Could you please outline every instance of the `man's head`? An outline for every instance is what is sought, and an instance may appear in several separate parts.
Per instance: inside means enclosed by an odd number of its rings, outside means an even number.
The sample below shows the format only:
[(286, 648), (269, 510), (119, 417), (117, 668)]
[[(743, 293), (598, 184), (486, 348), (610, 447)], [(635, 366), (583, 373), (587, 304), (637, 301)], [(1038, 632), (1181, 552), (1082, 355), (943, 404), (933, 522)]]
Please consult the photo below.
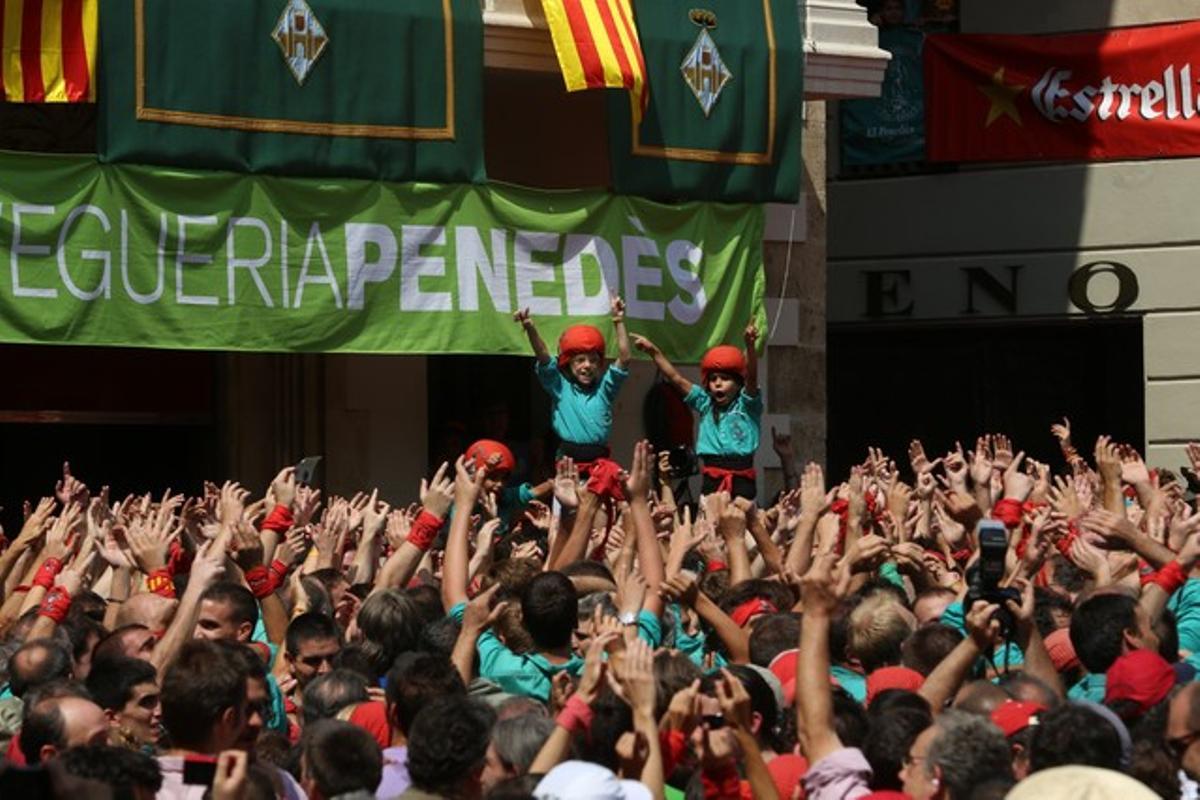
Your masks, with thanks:
[(487, 706), (463, 695), (434, 699), (418, 713), (411, 726), (408, 748), (408, 764), (413, 786), (423, 791), (474, 800), (481, 795), (481, 779), (496, 714)]
[(76, 696), (45, 698), (34, 704), (25, 714), (21, 731), (21, 750), (28, 763), (35, 764), (49, 760), (69, 748), (87, 745), (101, 745), (107, 742), (109, 723), (102, 709), (92, 701)]
[(1185, 686), (1172, 700), (1170, 704), (1164, 739), (1168, 747), (1178, 759), (1181, 767), (1192, 780), (1200, 780), (1200, 683), (1193, 682)]
[(903, 642), (901, 649), (901, 664), (926, 676), (957, 646), (964, 636), (957, 629), (938, 623), (931, 623), (918, 628)]
[(900, 664), (902, 645), (915, 629), (915, 617), (888, 593), (877, 592), (866, 597), (849, 615), (849, 653), (859, 660), (865, 672), (869, 673), (881, 667)]
[(73, 663), (73, 675), (78, 680), (86, 680), (93, 661), (95, 647), (107, 634), (107, 629), (100, 623), (83, 613), (75, 613), (75, 606), (62, 627), (70, 640)]
[(224, 648), (213, 642), (195, 640), (185, 644), (164, 674), (161, 703), (163, 723), (175, 746), (201, 753), (214, 755), (235, 745), (241, 737), (246, 724), (247, 682), (246, 672), (238, 660)]
[(523, 621), (537, 648), (544, 650), (561, 648), (569, 645), (578, 620), (578, 596), (573, 584), (566, 576), (558, 572), (544, 572), (533, 578), (522, 590), (520, 598)]
[(377, 677), (386, 674), (397, 657), (402, 653), (414, 650), (420, 634), (420, 614), (414, 602), (402, 592), (395, 590), (384, 590), (373, 593), (363, 604), (357, 616), (357, 626), (365, 638), (365, 649)]
[(37, 639), (25, 642), (14, 654), (9, 661), (10, 688), (14, 696), (23, 697), (30, 690), (49, 682), (71, 678), (73, 663), (71, 655), (64, 646), (51, 639)]
[(1072, 616), (1070, 627), (1070, 639), (1079, 658), (1088, 671), (1095, 674), (1104, 673), (1122, 653), (1141, 648), (1156, 650), (1158, 642), (1146, 613), (1131, 596), (1120, 593), (1105, 593), (1092, 596), (1080, 605)]
[(934, 724), (918, 735), (911, 746), (900, 775), (905, 793), (915, 800), (942, 798), (949, 800), (964, 800), (969, 797), (972, 787), (995, 778), (1011, 778), (1010, 750), (1003, 734), (985, 717), (954, 710), (943, 712)]
[(142, 751), (128, 748), (103, 745), (90, 745), (68, 749), (58, 758), (66, 772), (77, 777), (94, 780), (109, 786), (113, 791), (114, 797), (129, 797), (135, 800), (153, 800), (162, 785), (162, 775), (157, 760)]
[(121, 605), (114, 623), (117, 628), (135, 624), (142, 625), (155, 632), (163, 632), (173, 619), (178, 606), (178, 600), (164, 597), (152, 592), (140, 592), (131, 596)]
[(918, 624), (922, 626), (939, 621), (946, 608), (957, 600), (957, 593), (950, 589), (942, 587), (936, 587), (920, 592), (913, 604), (913, 611)]
[(303, 690), (303, 718), (306, 726), (319, 720), (334, 718), (343, 708), (367, 701), (369, 697), (367, 680), (356, 672), (344, 669), (336, 669), (314, 678)]
[(125, 657), (138, 658), (149, 661), (158, 642), (157, 636), (145, 625), (134, 623), (115, 629), (98, 643), (93, 654), (93, 660), (117, 657)]
[(89, 691), (105, 713), (119, 738), (130, 741), (138, 746), (152, 746), (157, 744), (161, 735), (161, 707), (156, 668), (148, 662), (138, 658), (118, 657), (100, 659), (95, 662), (86, 684)]
[(546, 716), (528, 713), (498, 721), (494, 726), (481, 779), (484, 791), (488, 791), (503, 780), (526, 774), (543, 745), (555, 728), (555, 722)]
[(919, 735), (932, 724), (932, 715), (928, 710), (903, 707), (889, 710), (877, 715), (873, 714), (862, 749), (863, 755), (872, 766), (873, 776), (871, 787), (877, 790), (900, 790), (902, 786), (900, 774), (912, 744)]
[(407, 739), (411, 731), (414, 720), (423, 707), (435, 699), (451, 696), (466, 696), (466, 688), (457, 670), (453, 668), (449, 660), (429, 654), (414, 653), (401, 656), (387, 676), (387, 708), (389, 721), (396, 731)]
[(341, 635), (337, 625), (331, 617), (315, 613), (305, 613), (294, 618), (288, 626), (286, 634), (286, 649), (288, 665), (292, 676), (296, 678), (298, 685), (302, 688), (319, 675), (332, 671), (334, 661), (341, 648)]
[(236, 664), (245, 677), (246, 696), (245, 713), (245, 723), (235, 748), (254, 754), (257, 738), (265, 726), (270, 715), (271, 701), (265, 664), (256, 650), (245, 644), (224, 640), (216, 642)]
[(800, 635), (800, 619), (798, 613), (782, 612), (762, 616), (753, 622), (749, 639), (750, 657), (751, 663), (764, 667), (769, 667), (771, 663), (780, 653), (795, 648)]
[(1110, 720), (1106, 715), (1113, 713), (1098, 706), (1094, 709), (1080, 703), (1069, 702), (1039, 715), (1039, 724), (1034, 728), (1030, 743), (1029, 766), (1031, 772), (1064, 765), (1075, 764), (1119, 769), (1124, 758), (1121, 737), (1116, 727), (1122, 723), (1114, 714)]
[(200, 609), (194, 634), (195, 638), (213, 640), (249, 641), (258, 620), (258, 607), (253, 595), (249, 590), (239, 584), (227, 581), (220, 581), (207, 588), (201, 596)]
[(302, 745), (301, 767), (302, 785), (310, 799), (322, 800), (353, 792), (367, 792), (373, 794), (380, 781), (382, 773), (382, 758), (378, 745), (366, 731), (352, 724), (335, 720), (320, 720), (305, 729)]

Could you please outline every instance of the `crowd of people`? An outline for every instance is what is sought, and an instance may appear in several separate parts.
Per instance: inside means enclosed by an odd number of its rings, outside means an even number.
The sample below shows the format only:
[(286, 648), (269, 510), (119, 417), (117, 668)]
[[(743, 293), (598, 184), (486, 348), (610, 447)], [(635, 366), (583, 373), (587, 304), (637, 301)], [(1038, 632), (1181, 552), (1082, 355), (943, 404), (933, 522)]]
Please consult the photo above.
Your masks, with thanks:
[[(536, 485), (512, 481), (516, 460), (504, 442), (480, 440), (392, 505), (368, 488), (352, 498), (326, 496), (285, 467), (260, 494), (229, 481), (186, 495), (112, 497), (99, 476), (74, 476), (66, 465), (52, 495), (26, 504), (24, 524), (0, 554), (0, 797), (457, 799), (746, 798), (1195, 798), (1200, 770), (1200, 583), (1200, 518), (1191, 486), (1174, 473), (1149, 469), (1134, 448), (1100, 437), (1088, 460), (1074, 448), (1068, 421), (1052, 426), (1064, 459), (1058, 471), (1025, 457), (1005, 435), (986, 435), (935, 458), (916, 440), (899, 462), (875, 449), (847, 475), (830, 480), (818, 464), (794, 465), (786, 436), (775, 436), (787, 489), (762, 505), (753, 464), (763, 407), (754, 364), (759, 332), (749, 325), (744, 348), (714, 347), (694, 385), (642, 336), (633, 339), (698, 415), (697, 452), (704, 490), (693, 505), (675, 492), (684, 475), (675, 460), (640, 441), (621, 466), (608, 450), (613, 408), (631, 353), (619, 298), (612, 307), (618, 357), (609, 364), (602, 332), (580, 325), (565, 332), (553, 357), (527, 312), (516, 315), (531, 343), (562, 446), (555, 477)], [(1200, 472), (1200, 445), (1188, 454)]]

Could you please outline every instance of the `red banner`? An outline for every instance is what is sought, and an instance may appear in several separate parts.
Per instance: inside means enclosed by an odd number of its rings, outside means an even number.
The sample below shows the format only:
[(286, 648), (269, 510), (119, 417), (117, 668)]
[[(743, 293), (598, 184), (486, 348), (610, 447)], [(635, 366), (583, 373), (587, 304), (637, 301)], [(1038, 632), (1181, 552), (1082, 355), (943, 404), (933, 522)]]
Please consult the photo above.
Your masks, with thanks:
[(1036, 36), (994, 35), (936, 35), (928, 37), (925, 47), (927, 158), (932, 161), (1092, 160), (1200, 155), (1200, 21), (1075, 34)]

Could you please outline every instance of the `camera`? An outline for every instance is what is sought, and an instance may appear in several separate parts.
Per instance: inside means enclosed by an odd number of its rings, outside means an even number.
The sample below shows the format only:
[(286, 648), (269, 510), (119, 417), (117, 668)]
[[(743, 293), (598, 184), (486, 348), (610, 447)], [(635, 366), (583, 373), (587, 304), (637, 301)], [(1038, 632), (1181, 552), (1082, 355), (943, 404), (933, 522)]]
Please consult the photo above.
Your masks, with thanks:
[(668, 463), (673, 477), (680, 479), (692, 476), (698, 473), (698, 463), (695, 455), (691, 448), (685, 445), (679, 445), (671, 448), (668, 452)]
[(981, 600), (999, 606), (993, 617), (999, 621), (1002, 635), (1006, 638), (1011, 637), (1015, 624), (1015, 619), (1006, 604), (1007, 599), (1021, 603), (1021, 594), (1016, 588), (999, 586), (1005, 574), (1008, 543), (1007, 531), (1003, 523), (997, 520), (986, 519), (979, 522), (978, 531), (980, 554), (978, 562), (967, 573), (968, 590), (964, 605), (964, 613), (969, 612), (974, 603)]

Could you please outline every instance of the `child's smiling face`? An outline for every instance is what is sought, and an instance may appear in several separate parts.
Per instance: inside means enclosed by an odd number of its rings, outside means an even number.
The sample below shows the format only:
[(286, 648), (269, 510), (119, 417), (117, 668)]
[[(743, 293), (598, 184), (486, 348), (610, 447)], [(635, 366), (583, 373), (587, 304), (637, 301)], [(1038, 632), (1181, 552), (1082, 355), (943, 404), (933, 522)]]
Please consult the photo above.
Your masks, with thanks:
[(593, 352), (574, 354), (569, 363), (569, 367), (572, 378), (580, 385), (586, 387), (594, 385), (600, 376), (602, 362), (600, 356)]
[(740, 389), (740, 382), (733, 376), (728, 373), (720, 372), (711, 372), (708, 377), (706, 388), (717, 407), (725, 407), (731, 403)]

